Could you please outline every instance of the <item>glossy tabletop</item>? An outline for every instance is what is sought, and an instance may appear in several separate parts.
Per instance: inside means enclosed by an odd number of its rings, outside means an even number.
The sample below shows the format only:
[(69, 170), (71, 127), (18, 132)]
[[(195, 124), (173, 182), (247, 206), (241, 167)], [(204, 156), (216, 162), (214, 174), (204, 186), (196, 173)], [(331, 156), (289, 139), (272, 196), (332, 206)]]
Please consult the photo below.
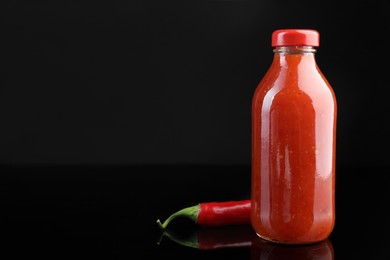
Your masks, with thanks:
[(230, 259), (390, 259), (389, 242), (390, 223), (387, 212), (390, 208), (389, 169), (377, 167), (356, 168), (350, 167), (341, 167), (337, 168), (336, 197), (336, 226), (329, 239), (317, 244), (301, 246), (288, 246), (272, 244), (261, 240), (254, 233), (250, 225), (244, 225), (215, 228), (202, 228), (187, 219), (177, 219), (170, 224), (168, 230), (162, 231), (156, 223), (157, 219), (164, 219), (174, 212), (184, 207), (207, 201), (241, 200), (249, 198), (250, 190), (250, 166), (157, 165), (121, 166), (52, 166), (48, 165), (24, 166), (0, 166), (1, 237), (3, 241), (0, 253), (10, 259), (17, 259), (37, 257), (43, 259)]

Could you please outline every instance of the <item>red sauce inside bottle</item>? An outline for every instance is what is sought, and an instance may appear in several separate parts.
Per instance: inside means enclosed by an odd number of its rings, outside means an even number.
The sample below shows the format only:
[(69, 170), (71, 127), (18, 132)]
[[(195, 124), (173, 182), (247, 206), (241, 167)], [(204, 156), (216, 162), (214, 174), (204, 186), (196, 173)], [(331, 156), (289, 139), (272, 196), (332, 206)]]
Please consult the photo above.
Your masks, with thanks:
[(334, 92), (316, 64), (314, 53), (302, 53), (298, 52), (285, 54), (275, 53), (273, 61), (268, 71), (258, 86), (253, 96), (252, 113), (252, 203), (251, 222), (257, 234), (264, 239), (284, 243), (310, 243), (327, 239), (335, 225), (335, 146), (336, 104)]

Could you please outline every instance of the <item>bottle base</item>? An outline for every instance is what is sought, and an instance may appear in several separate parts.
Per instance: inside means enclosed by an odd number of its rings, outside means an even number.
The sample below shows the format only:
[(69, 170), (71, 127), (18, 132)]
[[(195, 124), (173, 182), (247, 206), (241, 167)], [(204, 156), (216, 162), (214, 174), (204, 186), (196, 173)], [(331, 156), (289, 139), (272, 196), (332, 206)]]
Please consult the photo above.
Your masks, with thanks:
[(322, 241), (326, 240), (326, 238), (321, 240), (313, 241), (305, 241), (299, 242), (293, 241), (275, 240), (268, 237), (263, 236), (256, 232), (256, 234), (258, 237), (266, 242), (271, 243), (282, 245), (309, 245), (319, 243)]

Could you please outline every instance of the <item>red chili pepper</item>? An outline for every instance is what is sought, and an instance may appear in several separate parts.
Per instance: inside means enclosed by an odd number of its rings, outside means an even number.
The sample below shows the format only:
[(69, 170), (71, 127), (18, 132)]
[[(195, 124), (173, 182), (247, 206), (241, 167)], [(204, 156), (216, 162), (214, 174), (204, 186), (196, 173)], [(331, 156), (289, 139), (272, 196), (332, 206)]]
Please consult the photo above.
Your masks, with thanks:
[(242, 200), (238, 201), (212, 202), (206, 202), (197, 204), (197, 205), (185, 208), (178, 211), (173, 214), (163, 223), (159, 220), (157, 220), (157, 224), (164, 230), (170, 222), (174, 219), (178, 217), (186, 217), (190, 219), (200, 226), (222, 226), (231, 225), (246, 224), (250, 224), (250, 216), (251, 200)]

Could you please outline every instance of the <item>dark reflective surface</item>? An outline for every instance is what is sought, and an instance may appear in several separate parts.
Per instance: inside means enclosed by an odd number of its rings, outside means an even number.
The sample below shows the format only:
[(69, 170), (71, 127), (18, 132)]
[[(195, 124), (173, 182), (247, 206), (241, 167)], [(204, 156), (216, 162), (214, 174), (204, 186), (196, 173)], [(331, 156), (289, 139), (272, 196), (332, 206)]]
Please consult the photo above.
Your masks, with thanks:
[(163, 219), (178, 209), (204, 201), (217, 201), (248, 198), (250, 183), (250, 167), (244, 166), (131, 166), (127, 167), (25, 166), (1, 166), (0, 184), (1, 230), (0, 236), (4, 242), (0, 246), (2, 257), (12, 255), (12, 259), (38, 257), (42, 259), (158, 259), (333, 259), (390, 259), (388, 250), (390, 226), (386, 212), (390, 209), (388, 201), (390, 190), (387, 186), (390, 180), (389, 169), (375, 167), (338, 169), (336, 189), (336, 226), (328, 241), (308, 246), (284, 246), (267, 243), (256, 237), (249, 225), (219, 228), (200, 228), (186, 219), (177, 219), (171, 223), (165, 235), (156, 224), (157, 219)]
[(225, 250), (226, 253), (233, 249), (243, 249), (243, 252), (249, 250), (251, 260), (280, 260), (284, 259), (297, 260), (307, 259), (326, 260), (330, 260), (334, 259), (334, 250), (331, 240), (327, 239), (318, 243), (307, 245), (285, 245), (267, 242), (258, 237), (250, 225), (241, 225), (237, 226), (229, 226), (221, 228), (196, 228), (189, 235), (178, 234), (170, 229), (165, 230), (162, 234), (161, 238), (157, 243), (162, 245), (162, 239), (167, 238), (179, 245), (205, 251), (218, 250)]
[(233, 250), (241, 249), (242, 254), (250, 252), (250, 260), (279, 260), (283, 259), (300, 260), (306, 259), (327, 260), (335, 259), (333, 246), (331, 240), (327, 239), (318, 243), (307, 245), (286, 245), (271, 243), (262, 239), (257, 236), (250, 225), (239, 225), (237, 226), (232, 226), (213, 228), (201, 228), (203, 227), (194, 228), (191, 233), (183, 234), (178, 230), (168, 229), (162, 232), (161, 237), (157, 243), (163, 247), (163, 239), (169, 239), (178, 245), (204, 251), (223, 250), (227, 253)]

